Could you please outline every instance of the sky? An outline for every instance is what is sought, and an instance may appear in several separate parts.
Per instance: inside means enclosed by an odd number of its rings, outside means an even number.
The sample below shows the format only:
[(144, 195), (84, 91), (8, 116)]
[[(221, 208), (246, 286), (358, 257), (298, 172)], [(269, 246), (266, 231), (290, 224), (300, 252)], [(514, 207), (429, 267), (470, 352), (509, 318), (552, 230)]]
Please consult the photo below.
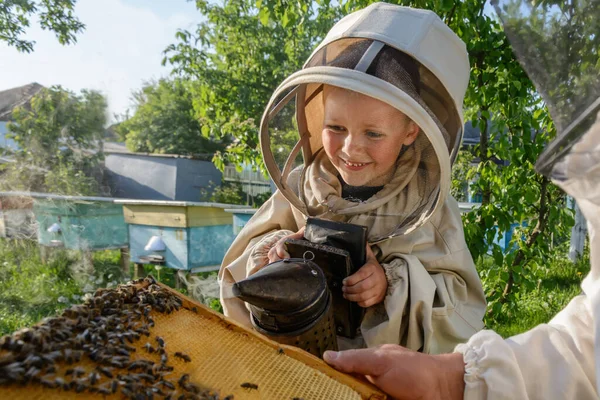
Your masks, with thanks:
[(45, 31), (33, 24), (27, 31), (26, 38), (34, 40), (36, 44), (32, 53), (22, 53), (0, 42), (0, 91), (34, 82), (47, 86), (59, 85), (76, 92), (82, 89), (96, 89), (106, 95), (109, 103), (109, 118), (113, 120), (113, 114), (123, 114), (131, 105), (131, 92), (140, 88), (145, 81), (168, 76), (170, 68), (161, 66), (162, 52), (169, 44), (176, 42), (175, 35), (178, 29), (193, 30), (202, 19), (200, 12), (196, 10), (194, 2), (183, 0), (77, 0), (75, 14), (86, 26), (85, 31), (77, 36), (77, 44), (66, 46), (59, 44), (53, 33)]

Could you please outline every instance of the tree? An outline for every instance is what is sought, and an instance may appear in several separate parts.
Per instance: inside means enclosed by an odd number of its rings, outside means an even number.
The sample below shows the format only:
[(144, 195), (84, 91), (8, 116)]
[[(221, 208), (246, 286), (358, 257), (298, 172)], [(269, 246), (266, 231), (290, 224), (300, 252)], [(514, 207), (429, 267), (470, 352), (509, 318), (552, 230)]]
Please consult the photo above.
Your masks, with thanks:
[[(480, 129), (480, 141), (473, 154), (479, 161), (475, 171), (478, 177), (473, 189), (483, 193), (482, 205), (464, 217), (466, 239), (474, 258), (480, 262), (492, 256), (493, 264), (480, 273), (493, 311), (510, 311), (511, 301), (521, 287), (530, 288), (536, 284), (529, 279), (531, 268), (543, 268), (553, 239), (567, 234), (572, 218), (570, 211), (565, 208), (565, 198), (559, 189), (534, 171), (533, 165), (544, 146), (555, 134), (555, 128), (545, 105), (514, 55), (510, 43), (496, 17), (485, 13), (485, 0), (409, 0), (397, 2), (403, 5), (434, 10), (466, 44), (471, 64), (471, 78), (464, 105), (465, 119)], [(199, 91), (195, 107), (211, 129), (234, 135), (236, 143), (223, 158), (236, 163), (251, 161), (260, 166), (257, 144), (257, 130), (253, 120), (261, 115), (268, 96), (287, 75), (300, 67), (314, 45), (340, 16), (367, 6), (372, 0), (346, 0), (335, 6), (327, 0), (290, 2), (278, 0), (251, 2), (235, 0), (220, 6), (199, 2), (199, 8), (207, 17), (207, 22), (200, 25), (195, 36), (187, 32), (179, 32), (179, 43), (168, 48), (165, 61), (173, 63), (176, 73), (197, 80)], [(493, 242), (498, 232), (505, 232), (517, 225), (510, 246), (504, 249)], [(497, 164), (495, 160), (504, 160), (504, 164)]]
[(116, 131), (131, 151), (152, 153), (192, 155), (211, 158), (217, 150), (221, 149), (225, 146), (202, 135), (202, 127), (195, 115), (193, 104), (193, 93), (188, 89), (189, 84), (178, 79), (164, 80), (148, 83), (133, 95), (136, 105), (134, 116), (122, 122), (116, 127)]
[[(19, 149), (12, 152), (11, 157), (15, 160), (5, 168), (2, 184), (5, 190), (33, 190), (42, 191), (55, 189), (62, 194), (93, 194), (97, 187), (91, 175), (97, 167), (102, 155), (100, 150), (106, 122), (107, 102), (101, 93), (91, 90), (82, 90), (79, 95), (57, 86), (47, 89), (43, 89), (31, 99), (30, 108), (18, 107), (12, 113), (13, 121), (7, 124), (8, 136), (16, 142)], [(73, 173), (69, 177), (68, 170)], [(69, 183), (64, 181), (71, 178)]]
[(252, 165), (257, 168), (262, 168), (262, 159), (258, 146), (258, 122), (273, 91), (282, 80), (292, 72), (300, 68), (314, 46), (323, 36), (342, 11), (323, 3), (317, 10), (310, 1), (280, 3), (271, 1), (230, 0), (221, 5), (216, 3), (201, 0), (196, 2), (199, 10), (206, 16), (206, 21), (198, 25), (195, 32), (181, 31), (177, 33), (178, 43), (170, 45), (165, 52), (164, 64), (172, 64), (175, 74), (193, 81), (194, 109), (203, 126), (203, 134), (207, 137), (223, 138), (230, 137), (234, 139), (227, 151), (217, 153), (214, 162), (221, 171), (226, 163)]
[(61, 45), (76, 43), (76, 35), (85, 29), (85, 25), (74, 16), (73, 11), (76, 0), (1, 0), (0, 5), (0, 40), (5, 42), (23, 52), (32, 52), (36, 42), (22, 38), (30, 25), (32, 17), (36, 16), (39, 20), (39, 24), (42, 29), (53, 31)]

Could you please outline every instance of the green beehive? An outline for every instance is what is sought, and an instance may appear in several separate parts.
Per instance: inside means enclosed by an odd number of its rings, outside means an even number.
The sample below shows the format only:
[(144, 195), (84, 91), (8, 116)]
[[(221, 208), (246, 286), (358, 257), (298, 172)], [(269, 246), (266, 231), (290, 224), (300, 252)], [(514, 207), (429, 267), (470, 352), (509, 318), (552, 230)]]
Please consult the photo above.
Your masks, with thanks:
[(36, 221), (38, 225), (38, 243), (44, 246), (59, 246), (75, 250), (97, 250), (122, 248), (128, 246), (128, 238), (127, 227), (124, 220), (122, 205), (114, 204), (113, 198), (67, 196), (45, 195), (34, 195), (34, 212)]

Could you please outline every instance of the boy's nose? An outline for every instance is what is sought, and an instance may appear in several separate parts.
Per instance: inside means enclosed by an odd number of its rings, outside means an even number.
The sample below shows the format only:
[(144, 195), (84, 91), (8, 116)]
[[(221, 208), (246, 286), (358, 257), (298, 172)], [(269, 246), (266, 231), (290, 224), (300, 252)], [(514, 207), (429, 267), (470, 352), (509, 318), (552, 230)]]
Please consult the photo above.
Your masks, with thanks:
[(360, 140), (356, 135), (348, 134), (345, 138), (342, 149), (346, 154), (351, 155), (357, 153), (360, 149), (361, 147)]

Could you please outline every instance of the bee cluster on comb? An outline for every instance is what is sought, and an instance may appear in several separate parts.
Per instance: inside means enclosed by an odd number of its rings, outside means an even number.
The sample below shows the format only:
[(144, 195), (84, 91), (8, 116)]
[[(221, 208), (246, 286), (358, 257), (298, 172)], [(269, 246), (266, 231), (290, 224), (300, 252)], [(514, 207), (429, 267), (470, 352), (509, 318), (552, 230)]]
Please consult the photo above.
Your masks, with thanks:
[[(173, 365), (169, 363), (169, 354), (166, 341), (161, 337), (151, 335), (155, 323), (151, 311), (169, 314), (182, 308), (182, 302), (180, 298), (155, 283), (152, 278), (145, 278), (111, 289), (100, 289), (83, 304), (70, 307), (57, 317), (47, 318), (37, 325), (0, 338), (0, 385), (41, 385), (48, 388), (79, 393), (95, 393), (104, 395), (119, 394), (131, 399), (233, 399), (232, 395), (222, 398), (213, 390), (191, 382), (188, 374), (175, 375)], [(191, 357), (182, 351), (173, 352), (173, 357), (187, 363), (192, 361)], [(137, 346), (144, 337), (147, 342), (144, 346)]]

